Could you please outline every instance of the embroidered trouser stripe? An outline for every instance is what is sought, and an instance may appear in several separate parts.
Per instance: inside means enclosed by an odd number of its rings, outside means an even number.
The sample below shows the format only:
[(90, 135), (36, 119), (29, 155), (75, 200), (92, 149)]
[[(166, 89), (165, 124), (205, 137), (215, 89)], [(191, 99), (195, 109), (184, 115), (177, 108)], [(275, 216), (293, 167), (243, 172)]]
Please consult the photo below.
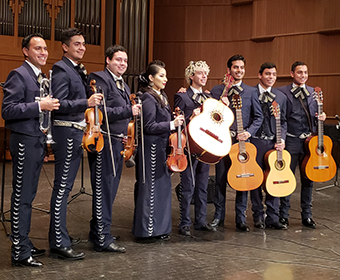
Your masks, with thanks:
[(67, 139), (67, 155), (65, 159), (64, 164), (62, 178), (60, 186), (55, 203), (54, 213), (55, 219), (55, 228), (56, 246), (61, 248), (62, 244), (62, 237), (61, 224), (62, 220), (61, 216), (62, 208), (62, 203), (64, 198), (66, 187), (66, 183), (67, 181), (70, 168), (71, 161), (73, 148), (73, 139)]
[(102, 198), (103, 200), (102, 193), (102, 152), (98, 152), (97, 154), (96, 161), (96, 168), (95, 187), (96, 189), (94, 193), (95, 198), (95, 205), (94, 203), (95, 210), (94, 210), (97, 222), (97, 234), (99, 238), (98, 243), (99, 241), (99, 246), (103, 247), (104, 245), (105, 240), (105, 236), (103, 232), (104, 227), (102, 219), (103, 218), (102, 203)]
[(154, 221), (155, 198), (155, 190), (156, 170), (157, 163), (156, 150), (156, 144), (152, 144), (151, 147), (151, 175), (150, 194), (150, 202), (149, 200), (150, 205), (148, 223), (148, 235), (151, 236), (153, 235), (154, 227), (153, 225)]

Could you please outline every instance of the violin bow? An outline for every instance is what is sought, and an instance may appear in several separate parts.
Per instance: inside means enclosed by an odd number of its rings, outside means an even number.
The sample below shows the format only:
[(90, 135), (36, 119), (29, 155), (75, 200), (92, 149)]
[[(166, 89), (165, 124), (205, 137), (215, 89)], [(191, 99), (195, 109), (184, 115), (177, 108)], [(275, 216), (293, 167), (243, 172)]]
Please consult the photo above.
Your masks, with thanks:
[(193, 185), (195, 188), (195, 180), (193, 172), (193, 168), (191, 156), (189, 141), (188, 138), (189, 140), (188, 134), (186, 122), (184, 113), (185, 112), (181, 111), (184, 117), (184, 121), (183, 122), (184, 126), (184, 130), (186, 138), (186, 142), (188, 153), (189, 162), (192, 179)]
[(141, 183), (145, 184), (145, 163), (144, 146), (144, 140), (143, 123), (143, 114), (142, 103), (139, 97), (137, 98), (138, 102), (141, 106), (140, 110), (140, 114), (141, 132), (141, 143), (142, 155), (142, 159), (143, 167), (142, 165), (143, 178), (143, 182)]
[(99, 86), (99, 89), (103, 95), (103, 102), (104, 112), (106, 120), (106, 124), (108, 137), (110, 150), (111, 159), (113, 168), (113, 174), (115, 178), (116, 176), (116, 172), (114, 159), (112, 145), (110, 130), (109, 125), (107, 113), (107, 109), (105, 100), (105, 96), (103, 91)]

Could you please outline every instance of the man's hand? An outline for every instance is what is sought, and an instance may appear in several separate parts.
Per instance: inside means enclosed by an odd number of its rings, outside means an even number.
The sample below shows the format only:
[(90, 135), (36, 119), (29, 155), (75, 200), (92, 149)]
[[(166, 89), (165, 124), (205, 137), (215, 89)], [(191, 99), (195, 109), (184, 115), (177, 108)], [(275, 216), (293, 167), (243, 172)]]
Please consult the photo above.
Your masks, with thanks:
[(181, 87), (178, 91), (178, 93), (185, 93), (187, 89), (185, 87)]
[(274, 146), (276, 150), (281, 151), (283, 151), (285, 147), (285, 143), (282, 139), (281, 142), (279, 144), (275, 143), (275, 146)]
[(140, 104), (136, 104), (132, 106), (132, 112), (133, 116), (135, 116), (139, 115), (141, 106)]
[(225, 96), (221, 98), (221, 100), (225, 105), (229, 107), (230, 103), (228, 97)]
[(96, 94), (92, 94), (88, 100), (88, 107), (93, 107), (97, 105), (101, 105), (100, 104), (103, 97), (103, 94), (99, 93), (94, 93)]
[(315, 114), (318, 119), (318, 120), (323, 121), (327, 120), (326, 119), (326, 114), (323, 112), (322, 114), (318, 116), (318, 113)]
[(40, 109), (43, 111), (47, 111), (58, 110), (60, 105), (59, 100), (57, 99), (52, 98), (49, 96), (45, 96), (47, 97), (41, 98), (40, 102)]
[(245, 141), (251, 136), (249, 132), (245, 131), (244, 132), (237, 134), (237, 140), (241, 141)]

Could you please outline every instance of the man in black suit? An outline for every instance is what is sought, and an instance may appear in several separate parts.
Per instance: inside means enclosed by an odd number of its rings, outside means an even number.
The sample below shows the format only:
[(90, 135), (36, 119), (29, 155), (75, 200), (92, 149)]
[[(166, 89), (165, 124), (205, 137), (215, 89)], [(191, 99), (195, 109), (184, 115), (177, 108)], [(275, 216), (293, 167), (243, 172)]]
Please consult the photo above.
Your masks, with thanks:
[[(195, 214), (194, 228), (197, 230), (210, 231), (214, 231), (215, 229), (208, 225), (206, 220), (207, 210), (207, 191), (210, 165), (206, 163), (201, 162), (193, 156), (191, 156), (192, 168), (191, 171), (190, 160), (188, 157), (188, 166), (181, 174), (181, 179), (179, 196), (180, 208), (180, 215), (179, 234), (186, 236), (191, 236), (190, 229), (191, 224), (190, 211), (190, 205), (192, 198), (194, 198)], [(200, 107), (206, 98), (211, 97), (201, 91), (204, 86), (205, 86), (210, 69), (209, 68), (205, 61), (191, 61), (185, 71), (185, 76), (187, 81), (190, 86), (185, 92), (178, 92), (174, 97), (174, 106), (180, 108), (184, 113), (187, 125), (193, 116), (200, 114), (201, 110)]]
[[(257, 93), (261, 106), (264, 118), (263, 122), (259, 130), (252, 136), (250, 141), (256, 146), (257, 151), (256, 161), (263, 170), (267, 169), (264, 162), (264, 157), (267, 151), (274, 149), (281, 151), (284, 149), (287, 128), (286, 115), (287, 97), (272, 86), (276, 83), (277, 73), (276, 64), (269, 62), (261, 64), (258, 76), (260, 80), (259, 84), (256, 87)], [(287, 225), (284, 225), (279, 222), (279, 198), (266, 194), (265, 200), (266, 208), (266, 215), (265, 215), (262, 201), (263, 197), (262, 192), (262, 188), (261, 186), (256, 189), (251, 191), (251, 196), (253, 216), (255, 227), (263, 229), (265, 224), (266, 228), (281, 229), (287, 229)], [(280, 118), (281, 139), (276, 140), (276, 120), (272, 112), (271, 106), (275, 100), (279, 106)]]
[[(292, 64), (290, 75), (293, 79), (293, 83), (279, 88), (277, 88), (287, 96), (287, 126), (286, 149), (291, 153), (291, 169), (294, 173), (297, 165), (299, 165), (300, 170), (301, 190), (301, 197), (300, 201), (302, 210), (301, 212), (302, 224), (307, 227), (314, 229), (316, 225), (312, 218), (312, 198), (313, 182), (304, 176), (301, 167), (302, 161), (305, 156), (304, 143), (306, 138), (316, 131), (316, 126), (318, 119), (322, 121), (326, 120), (326, 114), (324, 113), (318, 117), (317, 103), (313, 97), (314, 88), (306, 85), (308, 78), (308, 66), (303, 62), (297, 61)], [(288, 226), (289, 224), (288, 218), (289, 216), (288, 212), (290, 208), (290, 196), (281, 198), (280, 211), (280, 222)]]
[[(241, 55), (233, 55), (227, 62), (227, 74), (234, 78), (233, 85), (228, 92), (228, 98), (230, 103), (234, 94), (239, 94), (242, 99), (242, 117), (244, 129), (244, 132), (237, 134), (237, 126), (236, 117), (230, 128), (233, 144), (237, 142), (237, 140), (246, 141), (257, 132), (263, 121), (263, 116), (259, 100), (257, 96), (255, 88), (245, 85), (242, 81), (245, 74), (245, 58)], [(227, 171), (230, 166), (230, 158), (227, 156), (218, 163), (216, 167), (216, 182), (217, 188), (214, 199), (215, 210), (214, 219), (210, 224), (211, 226), (216, 227), (224, 224), (225, 214), (226, 193)], [(249, 231), (249, 228), (246, 223), (246, 217), (245, 213), (247, 208), (248, 191), (236, 191), (235, 208), (235, 216), (236, 228), (242, 231)], [(225, 86), (223, 85), (216, 85), (211, 91), (212, 96), (217, 99), (220, 98)], [(231, 108), (235, 116), (236, 116), (236, 112), (234, 108)]]
[(39, 114), (43, 111), (48, 111), (57, 110), (60, 106), (58, 99), (52, 99), (49, 97), (40, 98), (40, 81), (42, 77), (41, 69), (46, 63), (48, 55), (47, 46), (42, 35), (37, 33), (29, 35), (22, 40), (22, 51), (25, 57), (25, 62), (18, 68), (11, 71), (3, 87), (4, 95), (2, 107), (2, 116), (5, 121), (5, 127), (11, 130), (10, 145), (10, 149), (13, 165), (13, 179), (12, 183), (13, 191), (11, 199), (11, 229), (12, 251), (12, 264), (22, 266), (31, 266), (38, 267), (43, 265), (34, 257), (44, 254), (45, 250), (35, 248), (28, 236), (30, 230), (32, 206), (32, 202), (35, 197), (38, 185), (39, 177), (45, 154), (45, 137), (43, 133), (39, 128)]
[[(91, 182), (93, 194), (92, 213), (92, 219), (90, 225), (89, 239), (94, 243), (94, 248), (96, 251), (119, 252), (125, 253), (125, 248), (115, 244), (115, 240), (110, 231), (112, 219), (112, 205), (114, 201), (120, 181), (124, 160), (123, 156), (121, 153), (124, 149), (123, 141), (125, 141), (128, 124), (132, 117), (138, 115), (140, 106), (139, 104), (131, 105), (130, 96), (130, 90), (128, 86), (124, 81), (122, 76), (126, 71), (128, 64), (128, 58), (126, 48), (116, 45), (108, 48), (105, 53), (106, 61), (106, 67), (103, 71), (90, 73), (88, 83), (95, 79), (97, 86), (97, 90), (101, 90), (104, 96), (106, 108), (101, 107), (103, 112), (107, 109), (107, 120), (105, 115), (102, 127), (104, 138), (104, 146), (101, 152), (88, 153), (91, 174)], [(115, 174), (114, 174), (111, 156), (111, 147), (113, 153), (115, 169)], [(108, 127), (109, 125), (110, 136), (108, 134)], [(111, 144), (110, 142), (108, 137), (111, 137)]]
[(81, 145), (85, 126), (84, 113), (87, 108), (100, 104), (102, 95), (98, 93), (93, 95), (87, 100), (86, 91), (87, 76), (84, 66), (79, 63), (85, 52), (85, 40), (81, 31), (75, 28), (63, 30), (61, 38), (64, 55), (61, 60), (53, 65), (52, 89), (54, 96), (60, 100), (60, 109), (54, 116), (54, 127), (53, 136), (56, 143), (52, 147), (55, 158), (55, 174), (54, 185), (51, 200), (51, 215), (49, 235), (50, 251), (51, 257), (72, 260), (84, 259), (85, 254), (75, 252), (71, 246), (71, 241), (67, 229), (66, 224), (67, 202), (69, 194), (72, 189), (83, 153), (83, 150)]

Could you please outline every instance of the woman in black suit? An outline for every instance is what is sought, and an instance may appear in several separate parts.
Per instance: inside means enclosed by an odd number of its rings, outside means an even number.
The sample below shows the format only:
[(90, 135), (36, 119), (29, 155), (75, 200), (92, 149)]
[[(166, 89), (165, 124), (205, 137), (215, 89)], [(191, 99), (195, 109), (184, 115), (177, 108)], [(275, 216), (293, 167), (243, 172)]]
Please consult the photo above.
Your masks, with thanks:
[(172, 120), (172, 116), (167, 96), (164, 91), (167, 81), (165, 66), (163, 62), (157, 60), (150, 63), (144, 73), (140, 75), (140, 92), (138, 93), (142, 102), (144, 145), (144, 156), (142, 156), (141, 140), (139, 143), (136, 159), (135, 209), (132, 233), (138, 238), (150, 238), (154, 237), (163, 240), (169, 240), (172, 226), (171, 219), (171, 207), (172, 189), (170, 175), (166, 164), (168, 141), (171, 131), (183, 123), (183, 116), (179, 116)]

